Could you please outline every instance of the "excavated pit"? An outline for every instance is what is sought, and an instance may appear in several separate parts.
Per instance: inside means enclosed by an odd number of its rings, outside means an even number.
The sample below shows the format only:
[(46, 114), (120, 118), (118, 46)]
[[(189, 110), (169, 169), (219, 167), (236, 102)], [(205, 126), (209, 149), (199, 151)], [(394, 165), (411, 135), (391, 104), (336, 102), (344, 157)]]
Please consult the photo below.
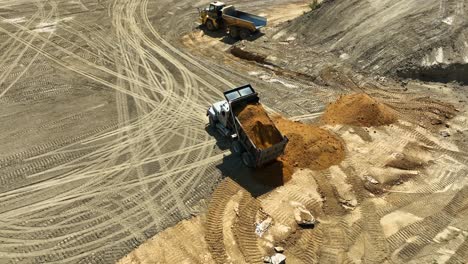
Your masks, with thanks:
[(451, 64), (439, 64), (431, 66), (416, 67), (412, 67), (404, 69), (397, 70), (397, 75), (402, 78), (416, 79), (429, 82), (434, 82), (445, 83), (456, 82), (464, 85), (468, 85), (468, 64), (456, 63)]
[(266, 64), (266, 57), (265, 55), (254, 52), (248, 51), (249, 50), (244, 50), (244, 48), (233, 45), (230, 49), (231, 54), (234, 55), (234, 56), (245, 60), (252, 61), (264, 64), (265, 62)]

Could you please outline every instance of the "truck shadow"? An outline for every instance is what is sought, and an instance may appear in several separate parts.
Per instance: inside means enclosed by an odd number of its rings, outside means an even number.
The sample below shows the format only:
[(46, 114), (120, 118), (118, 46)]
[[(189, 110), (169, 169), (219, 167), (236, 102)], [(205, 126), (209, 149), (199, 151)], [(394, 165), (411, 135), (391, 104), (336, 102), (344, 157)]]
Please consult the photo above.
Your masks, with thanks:
[[(197, 27), (202, 31), (204, 35), (214, 38), (220, 39), (220, 41), (226, 44), (231, 45), (232, 45), (240, 41), (240, 39), (235, 39), (231, 37), (223, 30), (209, 31), (205, 26), (201, 25)], [(256, 32), (246, 39), (246, 41), (254, 41), (261, 37), (265, 35), (264, 33), (260, 32)]]
[[(242, 161), (240, 155), (236, 155), (231, 152), (229, 154), (224, 156), (222, 163), (216, 166), (221, 172), (224, 179), (228, 177), (236, 182), (251, 194), (252, 196), (256, 197), (266, 193), (272, 190), (278, 186), (271, 186), (262, 184), (256, 180), (255, 175), (255, 171), (245, 166)], [(219, 149), (223, 151), (229, 150), (231, 146), (231, 140), (223, 136), (212, 127), (208, 125), (205, 128), (205, 130), (208, 134), (216, 139), (216, 144)]]
[(209, 125), (206, 125), (205, 127), (205, 131), (211, 136), (216, 139), (216, 144), (219, 149), (224, 151), (230, 149), (231, 145), (231, 140), (226, 137), (222, 136), (220, 133), (216, 131), (216, 129)]
[(216, 167), (222, 172), (223, 177), (229, 177), (249, 192), (253, 197), (257, 197), (267, 193), (284, 184), (283, 166), (281, 162), (275, 162), (263, 168), (252, 169), (245, 166), (242, 161), (240, 155), (232, 154), (223, 157), (223, 162)]

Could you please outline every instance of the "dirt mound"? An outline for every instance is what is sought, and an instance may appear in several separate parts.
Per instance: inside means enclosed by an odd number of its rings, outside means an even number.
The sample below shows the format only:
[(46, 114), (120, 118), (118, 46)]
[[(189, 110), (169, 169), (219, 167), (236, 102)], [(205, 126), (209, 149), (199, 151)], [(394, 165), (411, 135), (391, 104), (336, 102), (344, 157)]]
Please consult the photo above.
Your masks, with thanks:
[(359, 126), (365, 126), (365, 127), (386, 125), (394, 123), (397, 119), (397, 115), (395, 111), (389, 107), (379, 102), (365, 93), (360, 93), (342, 96), (335, 102), (328, 105), (326, 110), (321, 120), (328, 124), (345, 124)]
[(328, 131), (315, 126), (287, 120), (280, 116), (273, 117), (274, 122), (280, 131), (289, 138), (282, 161), (290, 166), (302, 168), (307, 168), (315, 170), (325, 169), (333, 165), (339, 164), (345, 158), (345, 149), (342, 141), (335, 135)]
[(243, 126), (246, 132), (256, 146), (261, 149), (265, 149), (277, 143), (281, 142), (282, 138), (280, 133), (275, 127), (272, 121), (267, 114), (261, 104), (248, 104), (242, 109), (237, 113), (237, 117)]

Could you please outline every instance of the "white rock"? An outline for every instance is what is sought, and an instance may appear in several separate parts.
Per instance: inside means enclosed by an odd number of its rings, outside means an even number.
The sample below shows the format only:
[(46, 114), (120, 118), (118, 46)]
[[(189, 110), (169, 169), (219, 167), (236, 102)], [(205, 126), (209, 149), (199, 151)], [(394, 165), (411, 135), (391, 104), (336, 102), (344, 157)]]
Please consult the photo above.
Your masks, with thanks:
[(278, 253), (277, 253), (271, 257), (271, 263), (274, 264), (284, 264), (286, 259), (286, 256), (282, 254)]
[(298, 225), (305, 226), (310, 226), (315, 224), (317, 222), (316, 221), (312, 214), (308, 210), (303, 207), (298, 207), (294, 209), (294, 216), (296, 221)]
[(365, 179), (373, 184), (379, 184), (379, 181), (378, 181), (372, 177), (370, 176), (365, 176)]
[(345, 53), (342, 53), (339, 57), (341, 58), (339, 59), (346, 60), (350, 58), (349, 54)]
[(441, 131), (440, 134), (442, 137), (448, 137), (451, 135), (446, 131)]
[(275, 252), (279, 253), (283, 253), (284, 252), (284, 248), (282, 247), (277, 246), (279, 247), (274, 247)]
[(255, 233), (260, 237), (262, 237), (264, 233), (268, 230), (272, 223), (273, 218), (269, 217), (268, 218), (261, 222), (256, 224)]

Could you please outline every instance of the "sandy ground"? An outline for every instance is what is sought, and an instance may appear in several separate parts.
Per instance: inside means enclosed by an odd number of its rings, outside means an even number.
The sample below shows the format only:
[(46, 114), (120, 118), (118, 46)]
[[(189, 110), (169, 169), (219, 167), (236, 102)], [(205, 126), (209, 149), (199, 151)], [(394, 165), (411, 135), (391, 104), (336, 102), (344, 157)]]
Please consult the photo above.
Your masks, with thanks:
[[(298, 74), (291, 78), (296, 69), (294, 65), (277, 65), (275, 55), (280, 53), (282, 47), (291, 47), (295, 37), (290, 35), (277, 37), (275, 44), (270, 45), (263, 59), (243, 63), (230, 54), (229, 45), (199, 31), (182, 36), (182, 43), (196, 54), (208, 55), (214, 60), (221, 58), (229, 65), (246, 71), (265, 82), (281, 84), (286, 95), (305, 84), (299, 82), (312, 78), (318, 83), (334, 89), (333, 96), (318, 87), (303, 89), (302, 91), (313, 90), (315, 94), (297, 103), (304, 109), (314, 109), (312, 113), (299, 115), (288, 114), (292, 119), (314, 123), (339, 135), (346, 145), (346, 158), (340, 164), (318, 171), (299, 169), (285, 185), (258, 197), (257, 216), (245, 224), (245, 232), (243, 237), (229, 235), (239, 229), (235, 224), (223, 229), (223, 245), (208, 247), (216, 263), (261, 263), (261, 258), (273, 254), (273, 246), (283, 246), (289, 263), (463, 263), (465, 258), (466, 239), (468, 227), (463, 219), (467, 217), (466, 204), (466, 138), (467, 116), (465, 86), (428, 83), (413, 81), (404, 84), (387, 78), (370, 78), (341, 67), (321, 68), (318, 77)], [(348, 125), (325, 125), (320, 121), (326, 103), (338, 98), (339, 93), (365, 92), (396, 111), (399, 120), (389, 125), (364, 127)], [(221, 214), (227, 219), (232, 219), (232, 209), (226, 205), (232, 202), (228, 193), (221, 199), (215, 190), (207, 214), (207, 219), (213, 214), (219, 222), (223, 222)], [(320, 221), (314, 229), (303, 229), (294, 222), (293, 207), (303, 204)], [(266, 30), (266, 35), (258, 40), (236, 44), (249, 50), (246, 59), (250, 60), (257, 43), (270, 42), (279, 31), (274, 27)], [(251, 226), (269, 218), (272, 224), (266, 233), (260, 237)], [(238, 222), (247, 222), (240, 208), (234, 207)], [(133, 255), (140, 254), (138, 249), (120, 261), (127, 264)], [(306, 105), (317, 98), (323, 102), (321, 107)], [(207, 228), (214, 222), (194, 223), (199, 228)], [(284, 109), (278, 101), (274, 105), (286, 113), (295, 113)], [(249, 191), (249, 186), (244, 180), (241, 190)], [(179, 262), (187, 261), (186, 255), (180, 254)], [(243, 255), (242, 257), (231, 248), (236, 246)], [(244, 239), (249, 239), (248, 248), (242, 244)], [(152, 263), (153, 259), (145, 258), (142, 262)], [(202, 263), (203, 259), (191, 260), (196, 263)], [(221, 185), (231, 183), (229, 177)], [(251, 214), (252, 207), (244, 208)], [(141, 249), (151, 246), (143, 243)], [(199, 43), (210, 43), (207, 47)], [(257, 237), (253, 242), (252, 233)], [(339, 58), (331, 58), (330, 63)], [(205, 237), (206, 242), (213, 240)], [(170, 229), (163, 232), (175, 232)]]
[[(284, 59), (272, 47), (291, 50), (294, 45), (290, 33), (273, 39), (296, 16), (307, 10), (306, 1), (235, 1), (238, 8), (269, 16), (273, 23), (257, 38), (236, 45), (246, 46), (268, 41), (273, 43), (266, 63), (247, 61), (228, 53), (233, 41), (221, 36), (205, 33), (195, 25), (196, 9), (209, 2), (169, 1), (38, 1), (2, 1), (0, 15), (0, 116), (0, 263), (113, 263), (122, 258), (122, 263), (254, 263), (272, 252), (271, 245), (282, 245), (290, 263), (380, 263), (384, 262), (441, 263), (462, 263), (468, 253), (466, 198), (467, 131), (466, 86), (412, 81), (405, 85), (388, 78), (373, 78), (342, 66), (325, 68), (341, 59), (332, 53), (319, 58), (284, 53), (302, 61), (296, 65), (277, 63)], [(257, 89), (267, 110), (293, 119), (316, 124), (339, 135), (346, 144), (346, 158), (338, 165), (319, 171), (298, 170), (290, 182), (276, 189), (255, 182), (238, 158), (230, 155), (229, 144), (206, 129), (205, 109), (213, 102), (220, 100), (222, 91), (248, 82)], [(399, 121), (389, 126), (365, 128), (341, 125), (331, 126), (318, 123), (326, 105), (342, 93), (365, 92), (400, 112)], [(299, 205), (309, 209), (320, 222), (314, 229), (300, 229), (290, 212)], [(255, 224), (271, 217), (272, 225), (262, 237), (255, 234)], [(315, 76), (297, 70), (304, 64), (314, 65), (318, 59), (321, 63)], [(455, 109), (433, 99), (439, 99), (453, 105)], [(452, 1), (442, 1), (442, 6), (452, 6)]]
[[(195, 27), (196, 8), (207, 3), (148, 1), (3, 1), (0, 7), (0, 147), (0, 262), (47, 263), (112, 263), (160, 231), (205, 209), (205, 202), (224, 173), (218, 168), (229, 151), (226, 142), (219, 142), (206, 131), (205, 111), (212, 102), (219, 100), (222, 91), (245, 82), (235, 71), (207, 64), (205, 59), (182, 50), (179, 39)], [(281, 1), (251, 2), (238, 2), (245, 8), (257, 11)], [(267, 85), (257, 85), (260, 91)], [(235, 158), (230, 164), (238, 164)]]
[[(328, 1), (320, 8), (296, 19), (277, 29), (269, 31), (262, 42), (248, 43), (252, 45), (251, 50), (259, 52), (263, 50), (271, 63), (292, 68), (296, 71), (316, 76), (320, 70), (329, 65), (350, 65), (358, 71), (367, 71), (375, 74), (394, 75), (431, 81), (449, 82), (454, 80), (468, 84), (466, 74), (468, 59), (467, 18), (468, 6), (464, 0), (431, 0), (422, 5), (419, 0), (390, 0), (380, 1), (352, 0), (339, 3)], [(288, 52), (281, 52), (288, 48)]]
[[(467, 183), (463, 176), (466, 170), (465, 165), (437, 151), (429, 149), (422, 137), (403, 137), (395, 147), (388, 146), (389, 137), (405, 135), (400, 130), (410, 124), (398, 123), (392, 126), (374, 128), (368, 132), (356, 127), (327, 127), (341, 135), (348, 147), (348, 158), (340, 164), (323, 171), (297, 170), (290, 181), (270, 192), (256, 198), (254, 203), (247, 190), (228, 178), (221, 183), (211, 199), (207, 214), (183, 223), (200, 232), (202, 241), (192, 241), (191, 232), (181, 232), (185, 227), (176, 226), (165, 230), (121, 260), (119, 263), (215, 263), (261, 263), (261, 257), (273, 254), (273, 246), (283, 246), (289, 263), (357, 263), (368, 262), (401, 263), (411, 261), (415, 263), (446, 263), (455, 263), (464, 257), (463, 244), (468, 234), (466, 225), (457, 222), (467, 217), (466, 205)], [(311, 211), (319, 223), (312, 229), (304, 229), (298, 226), (293, 218), (295, 207), (303, 207)], [(418, 168), (395, 168), (384, 164), (400, 154), (409, 159), (419, 159)], [(262, 235), (256, 233), (254, 227), (264, 221), (270, 222), (267, 229)], [(175, 247), (165, 243), (165, 237), (176, 238), (182, 246)], [(155, 250), (162, 256), (174, 253), (175, 259), (160, 258), (148, 253)], [(207, 247), (202, 243), (206, 243), (214, 261), (205, 255)], [(191, 248), (191, 254), (185, 254), (185, 248)], [(437, 248), (437, 251), (427, 252), (427, 248)], [(247, 197), (248, 203), (238, 196)], [(443, 143), (432, 141), (435, 146)], [(435, 201), (428, 206), (427, 200)], [(367, 134), (368, 140), (360, 138)], [(453, 171), (447, 173), (449, 166)]]

